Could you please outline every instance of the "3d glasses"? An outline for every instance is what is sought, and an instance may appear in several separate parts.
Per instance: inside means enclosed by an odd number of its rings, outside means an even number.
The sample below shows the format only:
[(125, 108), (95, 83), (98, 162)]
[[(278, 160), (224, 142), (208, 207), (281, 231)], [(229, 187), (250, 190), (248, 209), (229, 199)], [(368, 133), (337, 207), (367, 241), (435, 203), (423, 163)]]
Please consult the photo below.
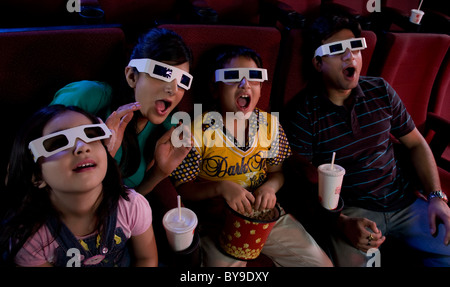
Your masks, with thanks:
[(266, 69), (256, 68), (229, 68), (225, 69), (219, 69), (215, 71), (215, 82), (234, 83), (240, 82), (245, 77), (248, 81), (253, 82), (262, 82), (267, 80), (268, 78)]
[(30, 142), (28, 147), (33, 154), (35, 163), (40, 156), (49, 157), (57, 153), (74, 146), (77, 138), (82, 140), (87, 143), (108, 138), (111, 136), (111, 132), (105, 124), (101, 123), (102, 124), (96, 124), (84, 125), (60, 131), (41, 137)]
[(362, 50), (363, 49), (367, 48), (367, 44), (366, 43), (365, 38), (353, 38), (348, 40), (338, 41), (322, 45), (316, 49), (314, 57), (319, 56), (334, 55), (344, 53), (347, 48), (348, 48), (352, 51)]
[(189, 90), (193, 79), (192, 75), (183, 70), (167, 64), (150, 59), (133, 59), (129, 62), (128, 66), (136, 68), (139, 72), (144, 72), (148, 74), (152, 77), (166, 82), (170, 82), (176, 79), (178, 86), (186, 90)]

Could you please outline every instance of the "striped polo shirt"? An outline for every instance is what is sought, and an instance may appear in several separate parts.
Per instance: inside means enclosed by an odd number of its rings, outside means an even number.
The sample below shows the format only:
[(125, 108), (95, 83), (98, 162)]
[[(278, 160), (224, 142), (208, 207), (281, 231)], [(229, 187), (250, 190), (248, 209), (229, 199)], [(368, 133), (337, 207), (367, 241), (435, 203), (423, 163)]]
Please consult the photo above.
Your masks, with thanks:
[(414, 123), (396, 92), (384, 79), (380, 78), (360, 76), (359, 84), (351, 93), (352, 104), (347, 107), (334, 105), (327, 97), (324, 89), (308, 88), (298, 95), (290, 107), (289, 120), (285, 127), (293, 152), (304, 156), (316, 166), (331, 162), (332, 153), (336, 151), (336, 158), (335, 163), (341, 165), (346, 170), (341, 191), (341, 195), (346, 206), (356, 206), (377, 211), (392, 211), (403, 207), (411, 203), (414, 198), (414, 194), (411, 190), (412, 186), (403, 175), (394, 153), (392, 137), (398, 138), (411, 132), (415, 127)]

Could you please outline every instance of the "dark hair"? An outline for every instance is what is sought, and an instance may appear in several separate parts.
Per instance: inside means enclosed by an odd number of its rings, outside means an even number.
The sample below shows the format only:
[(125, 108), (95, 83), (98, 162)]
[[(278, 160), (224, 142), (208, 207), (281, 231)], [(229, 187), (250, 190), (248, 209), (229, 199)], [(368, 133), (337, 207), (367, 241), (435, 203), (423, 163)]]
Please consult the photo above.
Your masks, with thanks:
[[(188, 62), (190, 66), (192, 62), (192, 53), (181, 37), (173, 31), (162, 28), (153, 28), (140, 37), (131, 54), (130, 58), (134, 59), (149, 58), (158, 61), (165, 62), (171, 65), (179, 65)], [(137, 111), (125, 131), (122, 143), (122, 157), (120, 163), (120, 167), (124, 177), (128, 177), (132, 175), (138, 170), (140, 162), (140, 151), (137, 139), (136, 126), (136, 115), (141, 113)], [(113, 93), (113, 102), (112, 107), (114, 111), (121, 106), (135, 101), (134, 94), (123, 78), (122, 89), (122, 93)], [(145, 157), (150, 158), (153, 153), (155, 137), (149, 137), (150, 142), (146, 144)], [(135, 68), (135, 73), (139, 73)], [(157, 132), (162, 133), (162, 131)]]
[(190, 50), (179, 35), (173, 31), (162, 28), (154, 28), (140, 37), (131, 54), (130, 59), (137, 59), (148, 58), (159, 61), (166, 62), (170, 62), (171, 65), (178, 65), (187, 62), (191, 65), (192, 58)]
[(259, 68), (262, 68), (262, 60), (259, 54), (253, 50), (244, 46), (226, 45), (219, 48), (217, 52), (218, 52), (214, 64), (214, 70), (220, 69), (224, 67), (226, 63), (235, 58), (240, 56), (248, 58), (253, 60)]
[[(52, 118), (68, 111), (73, 111), (84, 115), (94, 123), (99, 123), (98, 118), (77, 107), (58, 105), (50, 105), (39, 110), (27, 121), (19, 131), (15, 139), (10, 157), (5, 191), (2, 197), (9, 207), (2, 217), (0, 232), (0, 265), (12, 263), (15, 255), (26, 241), (30, 237), (42, 227), (50, 217), (54, 216), (58, 218), (58, 211), (52, 206), (49, 195), (50, 187), (38, 188), (33, 183), (33, 178), (38, 179), (42, 176), (39, 162), (35, 163), (32, 155), (28, 148), (29, 142), (42, 136), (43, 129)], [(100, 232), (111, 211), (116, 208), (120, 197), (128, 199), (126, 189), (122, 184), (121, 174), (115, 161), (106, 149), (107, 157), (107, 172), (103, 182), (103, 193), (102, 201), (96, 211), (98, 223), (97, 228)]]
[(323, 42), (338, 32), (344, 29), (350, 29), (355, 36), (356, 37), (360, 37), (361, 33), (361, 27), (359, 23), (355, 18), (348, 15), (334, 14), (327, 14), (320, 17), (312, 24), (310, 31), (311, 45), (311, 54), (313, 54), (316, 49), (323, 44)]

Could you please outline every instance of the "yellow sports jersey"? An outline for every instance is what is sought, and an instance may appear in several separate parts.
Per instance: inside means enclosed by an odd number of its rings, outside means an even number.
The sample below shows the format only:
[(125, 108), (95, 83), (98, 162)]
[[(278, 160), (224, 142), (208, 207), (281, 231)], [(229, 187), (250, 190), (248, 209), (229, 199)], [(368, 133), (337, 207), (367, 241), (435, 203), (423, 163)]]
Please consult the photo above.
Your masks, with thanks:
[(277, 165), (283, 162), (291, 153), (287, 138), (279, 122), (278, 118), (259, 109), (255, 109), (249, 119), (249, 132), (244, 144), (239, 144), (235, 137), (226, 130), (218, 113), (206, 113), (202, 115), (201, 132), (195, 130), (195, 126), (192, 132), (194, 140), (194, 147), (179, 166), (174, 170), (171, 176), (175, 179), (177, 185), (186, 182), (194, 180), (198, 177), (205, 180), (216, 181), (229, 180), (237, 183), (248, 190), (252, 191), (266, 181), (267, 165)]

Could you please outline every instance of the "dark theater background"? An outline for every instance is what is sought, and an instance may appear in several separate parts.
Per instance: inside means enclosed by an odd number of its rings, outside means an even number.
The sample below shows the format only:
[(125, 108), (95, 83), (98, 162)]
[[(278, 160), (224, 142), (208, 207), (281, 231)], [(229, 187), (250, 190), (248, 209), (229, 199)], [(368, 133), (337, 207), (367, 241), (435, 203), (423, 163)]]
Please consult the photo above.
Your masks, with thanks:
[[(301, 71), (312, 62), (303, 55), (305, 30), (320, 14), (339, 11), (356, 17), (361, 25), (368, 48), (362, 51), (363, 63), (362, 75), (383, 77), (391, 84), (405, 104), (416, 125), (431, 147), (438, 165), (443, 191), (450, 196), (450, 21), (448, 1), (431, 0), (211, 0), (1, 0), (0, 5), (0, 122), (2, 126), (2, 151), (0, 155), (0, 183), (3, 188), (13, 138), (25, 119), (41, 107), (48, 105), (56, 91), (68, 83), (81, 80), (92, 80), (116, 83), (121, 77), (138, 36), (152, 27), (165, 27), (180, 34), (192, 50), (193, 60), (191, 73), (195, 76), (199, 60), (207, 50), (222, 44), (239, 44), (255, 49), (261, 56), (269, 77), (258, 106), (268, 111), (279, 112), (281, 117), (289, 102), (308, 82), (308, 76)], [(176, 207), (176, 190), (167, 182), (155, 190), (163, 208), (153, 217), (160, 220), (165, 211)], [(177, 262), (167, 246), (164, 229), (154, 231), (163, 233), (157, 239), (160, 260), (164, 266), (176, 266)], [(178, 109), (192, 114), (195, 100), (191, 90), (186, 93)], [(274, 266), (269, 258), (263, 256), (249, 263), (249, 267), (269, 267)], [(424, 13), (419, 25), (410, 21), (411, 10), (420, 8)], [(382, 263), (392, 267), (396, 263)], [(172, 276), (166, 272), (164, 276)]]

